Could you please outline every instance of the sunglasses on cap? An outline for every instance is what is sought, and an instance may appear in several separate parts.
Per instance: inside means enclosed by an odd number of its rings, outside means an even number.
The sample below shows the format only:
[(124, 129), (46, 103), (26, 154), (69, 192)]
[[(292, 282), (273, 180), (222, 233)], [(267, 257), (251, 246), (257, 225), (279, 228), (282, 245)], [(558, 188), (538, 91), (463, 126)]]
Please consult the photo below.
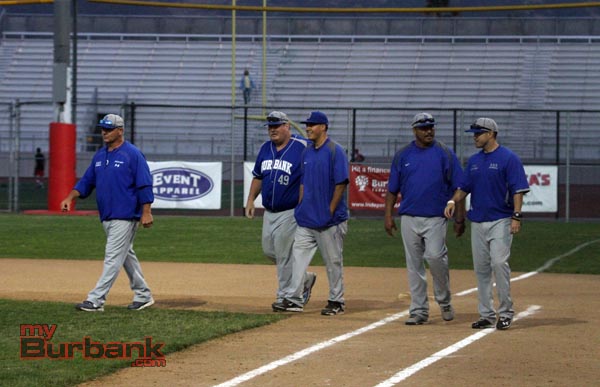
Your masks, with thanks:
[(475, 130), (482, 130), (490, 132), (494, 130), (476, 124), (472, 124), (470, 127), (470, 129)]
[(420, 124), (431, 123), (432, 125), (435, 124), (435, 120), (432, 118), (423, 118), (414, 122), (413, 125), (418, 124)]

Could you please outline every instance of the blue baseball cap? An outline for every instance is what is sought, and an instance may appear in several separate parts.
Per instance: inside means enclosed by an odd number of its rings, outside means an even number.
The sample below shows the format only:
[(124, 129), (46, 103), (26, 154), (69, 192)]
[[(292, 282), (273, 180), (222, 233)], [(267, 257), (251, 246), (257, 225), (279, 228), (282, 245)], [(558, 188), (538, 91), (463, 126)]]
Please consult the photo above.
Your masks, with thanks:
[(317, 111), (313, 111), (310, 115), (305, 121), (301, 121), (302, 124), (322, 124), (329, 125), (329, 122), (327, 117), (323, 112)]

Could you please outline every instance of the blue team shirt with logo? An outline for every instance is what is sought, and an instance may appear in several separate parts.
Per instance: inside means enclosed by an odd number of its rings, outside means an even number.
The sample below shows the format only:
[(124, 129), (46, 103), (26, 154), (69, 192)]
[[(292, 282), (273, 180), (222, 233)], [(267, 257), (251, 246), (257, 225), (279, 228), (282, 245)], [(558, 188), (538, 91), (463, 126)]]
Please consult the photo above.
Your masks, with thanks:
[(495, 151), (486, 154), (483, 150), (470, 157), (465, 172), (465, 184), (460, 189), (471, 194), (469, 210), (467, 216), (472, 222), (482, 222), (493, 221), (513, 216), (514, 208), (513, 196), (517, 193), (525, 193), (530, 191), (523, 165), (519, 157), (506, 147), (500, 146)]
[(274, 212), (279, 212), (295, 208), (299, 200), (299, 192), (301, 177), (301, 157), (307, 145), (307, 140), (294, 134), (285, 147), (278, 151), (275, 145), (272, 141), (268, 141), (263, 144), (260, 149), (252, 172), (254, 177), (262, 181), (261, 187), (262, 203), (267, 210)]
[(330, 205), (336, 185), (348, 183), (349, 179), (348, 160), (342, 147), (328, 138), (324, 144), (317, 149), (312, 144), (307, 147), (303, 157), (303, 172), (302, 176), (303, 192), (302, 200), (295, 209), (295, 216), (298, 226), (316, 229), (326, 228), (339, 224), (348, 219), (346, 199), (342, 197), (332, 216), (330, 212)]
[(142, 205), (154, 201), (152, 189), (152, 179), (148, 165), (142, 152), (132, 144), (126, 141), (122, 145), (110, 152), (106, 146), (99, 149), (83, 176), (73, 189), (79, 191), (81, 199), (87, 197), (96, 189), (96, 197), (99, 214), (101, 221), (117, 219), (124, 220), (140, 220), (142, 212)]
[(388, 191), (394, 194), (401, 193), (401, 203), (397, 214), (424, 217), (443, 217), (446, 204), (463, 180), (463, 171), (454, 152), (436, 141), (431, 146), (424, 148), (418, 146), (413, 141), (396, 153), (392, 162), (388, 184)]

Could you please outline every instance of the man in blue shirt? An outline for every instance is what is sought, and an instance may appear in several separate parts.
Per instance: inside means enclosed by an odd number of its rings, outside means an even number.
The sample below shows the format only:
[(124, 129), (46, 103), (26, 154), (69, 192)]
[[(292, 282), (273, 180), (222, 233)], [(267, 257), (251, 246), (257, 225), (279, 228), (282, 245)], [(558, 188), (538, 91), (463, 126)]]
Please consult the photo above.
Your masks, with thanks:
[[(307, 140), (291, 134), (289, 118), (284, 112), (274, 111), (268, 115), (266, 124), (270, 140), (262, 144), (257, 157), (253, 171), (253, 178), (245, 209), (246, 218), (253, 219), (255, 212), (254, 202), (260, 192), (265, 210), (263, 217), (262, 240), (263, 253), (277, 265), (278, 288), (276, 302), (272, 304), (273, 311), (301, 311), (294, 310), (293, 305), (283, 305), (284, 298), (293, 296), (294, 289), (291, 288), (292, 268), (293, 263), (291, 255), (295, 232), (297, 224), (294, 215), (294, 209), (299, 200), (301, 173), (301, 157), (307, 145)], [(303, 304), (308, 303), (316, 278), (316, 273), (306, 272), (304, 278)]]
[(300, 201), (295, 210), (295, 216), (298, 226), (296, 230), (292, 255), (294, 259), (292, 281), (292, 287), (295, 291), (293, 297), (284, 300), (286, 309), (302, 311), (302, 287), (304, 274), (318, 247), (327, 268), (329, 287), (328, 303), (321, 311), (322, 315), (330, 316), (343, 313), (345, 309), (343, 275), (343, 241), (347, 231), (347, 208), (344, 193), (349, 180), (348, 162), (344, 149), (338, 144), (328, 138), (329, 121), (326, 115), (319, 111), (313, 111), (305, 121), (307, 136), (312, 143), (307, 146), (302, 158), (302, 177), (300, 189)]
[[(397, 229), (393, 216), (393, 208), (399, 193), (402, 199), (398, 212), (401, 218), (401, 233), (405, 251), (407, 272), (411, 295), (410, 315), (404, 324), (409, 325), (421, 325), (429, 320), (429, 307), (425, 266), (424, 261), (428, 263), (433, 280), (434, 296), (440, 307), (443, 320), (450, 321), (454, 319), (454, 310), (451, 304), (451, 295), (449, 283), (448, 251), (446, 245), (447, 221), (443, 212), (447, 201), (458, 187), (463, 178), (462, 168), (455, 154), (440, 141), (435, 140), (435, 119), (431, 114), (423, 112), (416, 115), (413, 119), (412, 126), (415, 139), (396, 153), (392, 162), (385, 204), (385, 216), (384, 225), (387, 233), (392, 237)], [(461, 208), (454, 223), (454, 230), (458, 238), (464, 233), (464, 207)]]
[[(489, 118), (478, 118), (466, 132), (473, 133), (475, 146), (482, 150), (469, 158), (465, 172), (465, 182), (454, 194), (444, 210), (446, 217), (452, 217), (456, 205), (471, 193), (471, 207), (466, 215), (472, 223), (471, 239), (474, 268), (477, 278), (480, 319), (471, 325), (473, 329), (493, 328), (495, 322), (497, 329), (504, 330), (510, 327), (514, 316), (513, 303), (510, 293), (510, 271), (509, 261), (513, 235), (520, 231), (522, 216), (521, 212), (524, 194), (530, 191), (523, 165), (519, 157), (507, 148), (500, 145), (497, 141), (498, 126), (494, 120)], [(493, 276), (495, 278), (499, 304), (497, 320), (493, 304)]]
[(79, 310), (93, 312), (102, 311), (107, 296), (122, 267), (125, 269), (130, 281), (130, 286), (134, 293), (133, 303), (127, 307), (131, 310), (141, 310), (154, 304), (154, 300), (143, 275), (139, 261), (133, 249), (133, 241), (140, 222), (145, 229), (153, 225), (153, 217), (151, 213), (151, 204), (154, 200), (152, 189), (152, 178), (145, 158), (138, 148), (123, 139), (124, 121), (119, 115), (108, 114), (99, 122), (105, 146), (98, 150), (84, 175), (69, 194), (60, 204), (62, 211), (69, 211), (73, 200), (77, 198), (86, 198), (96, 188), (96, 198), (100, 219), (107, 237), (103, 272), (95, 287), (88, 295), (86, 300), (75, 307)]

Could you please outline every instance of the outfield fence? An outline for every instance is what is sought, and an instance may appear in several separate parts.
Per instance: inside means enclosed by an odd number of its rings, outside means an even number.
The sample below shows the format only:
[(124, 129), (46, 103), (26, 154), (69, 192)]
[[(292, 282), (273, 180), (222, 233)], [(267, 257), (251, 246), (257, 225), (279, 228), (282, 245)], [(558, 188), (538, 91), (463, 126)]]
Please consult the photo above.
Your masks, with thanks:
[[(77, 127), (77, 177), (81, 176), (102, 141), (95, 124), (105, 113), (118, 112), (125, 118), (127, 139), (137, 145), (150, 161), (220, 161), (223, 166), (222, 210), (191, 211), (195, 214), (239, 215), (245, 200), (242, 189), (243, 161), (253, 161), (259, 148), (267, 138), (264, 123), (264, 115), (272, 110), (284, 110), (294, 122), (294, 130), (302, 135), (303, 125), (297, 124), (316, 108), (327, 113), (330, 119), (330, 137), (347, 149), (350, 161), (354, 161), (351, 150), (357, 149), (366, 157), (362, 163), (375, 167), (388, 167), (395, 152), (414, 137), (409, 125), (416, 110), (355, 107), (299, 106), (245, 106), (239, 107), (142, 104), (101, 101), (77, 104), (75, 112)], [(499, 142), (515, 151), (526, 164), (558, 166), (558, 213), (540, 215), (563, 219), (578, 218), (600, 218), (600, 140), (597, 134), (600, 110), (506, 110), (444, 109), (423, 107), (422, 111), (430, 111), (436, 118), (437, 126), (436, 137), (454, 149), (463, 163), (476, 151), (470, 134), (464, 132), (473, 120), (482, 116), (494, 118), (499, 124)], [(50, 101), (16, 101), (10, 104), (0, 104), (0, 209), (13, 212), (46, 208), (47, 187), (38, 187), (33, 176), (35, 149), (42, 148), (48, 166), (49, 125), (52, 120), (54, 107)], [(380, 216), (377, 212), (353, 212), (354, 216)], [(95, 208), (94, 200), (88, 200), (80, 203), (83, 208)]]

